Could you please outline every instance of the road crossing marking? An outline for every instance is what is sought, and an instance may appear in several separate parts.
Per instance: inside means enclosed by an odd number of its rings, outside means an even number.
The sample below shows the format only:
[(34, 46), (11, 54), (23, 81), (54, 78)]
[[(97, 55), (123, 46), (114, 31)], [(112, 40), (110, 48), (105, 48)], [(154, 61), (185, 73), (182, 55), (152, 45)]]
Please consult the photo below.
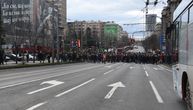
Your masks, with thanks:
[(31, 107), (25, 110), (33, 110), (47, 103), (48, 102), (42, 102), (44, 103), (40, 103)]
[(150, 84), (152, 88), (157, 99), (158, 103), (163, 103), (163, 100), (159, 94), (155, 86), (152, 81), (149, 81)]
[(108, 74), (114, 71), (114, 69), (109, 71), (108, 71), (104, 73), (104, 75)]
[(92, 79), (85, 82), (75, 87), (73, 87), (73, 88), (66, 91), (55, 96), (55, 97), (59, 97), (64, 95), (70, 92), (83, 86), (95, 80), (95, 78), (92, 78)]

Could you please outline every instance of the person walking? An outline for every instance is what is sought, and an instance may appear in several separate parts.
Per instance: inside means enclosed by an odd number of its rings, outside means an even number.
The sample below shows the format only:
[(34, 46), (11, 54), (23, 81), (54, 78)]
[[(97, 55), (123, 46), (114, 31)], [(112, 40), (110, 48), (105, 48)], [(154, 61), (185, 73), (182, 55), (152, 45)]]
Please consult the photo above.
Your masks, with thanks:
[(5, 56), (4, 51), (3, 49), (0, 49), (0, 65), (4, 65), (4, 60)]
[(26, 52), (26, 58), (27, 64), (29, 61), (29, 54), (30, 53)]

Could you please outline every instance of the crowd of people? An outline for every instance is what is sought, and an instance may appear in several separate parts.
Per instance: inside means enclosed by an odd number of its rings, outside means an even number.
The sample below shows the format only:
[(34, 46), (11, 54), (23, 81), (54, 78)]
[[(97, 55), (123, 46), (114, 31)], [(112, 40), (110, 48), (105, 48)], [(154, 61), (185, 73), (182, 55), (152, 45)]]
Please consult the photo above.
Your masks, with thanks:
[[(149, 63), (153, 64), (164, 63), (170, 64), (175, 61), (177, 60), (177, 56), (167, 54), (159, 53), (124, 53), (106, 52), (97, 52), (84, 51), (80, 52), (68, 52), (60, 53), (59, 56), (59, 61), (62, 62), (85, 62), (100, 63), (104, 63), (108, 62), (111, 63), (120, 62), (124, 62), (131, 63), (129, 62), (140, 63)], [(52, 62), (52, 54), (50, 53), (44, 53), (40, 51), (41, 52), (36, 53), (35, 61), (36, 60), (40, 61), (40, 63), (44, 63), (47, 59), (48, 64)], [(5, 54), (3, 50), (0, 50), (0, 65), (3, 65), (5, 61)], [(27, 62), (29, 62), (29, 55), (28, 53), (24, 55), (26, 59), (23, 59)], [(54, 58), (56, 62), (56, 55), (55, 55)]]
[[(131, 63), (129, 62), (140, 63), (149, 63), (153, 64), (164, 63), (170, 64), (175, 61), (177, 60), (175, 56), (167, 54), (159, 53), (124, 53), (118, 53), (118, 54), (114, 52), (78, 52), (80, 53), (74, 52), (65, 52), (67, 53), (60, 54), (59, 57), (59, 61), (62, 62), (74, 62), (72, 61), (79, 62), (83, 62), (100, 63), (104, 63), (108, 62), (111, 63), (120, 62), (124, 62)], [(47, 59), (49, 63), (50, 62), (51, 54), (43, 55), (42, 54), (38, 56), (45, 56), (40, 58), (43, 58), (44, 60)]]

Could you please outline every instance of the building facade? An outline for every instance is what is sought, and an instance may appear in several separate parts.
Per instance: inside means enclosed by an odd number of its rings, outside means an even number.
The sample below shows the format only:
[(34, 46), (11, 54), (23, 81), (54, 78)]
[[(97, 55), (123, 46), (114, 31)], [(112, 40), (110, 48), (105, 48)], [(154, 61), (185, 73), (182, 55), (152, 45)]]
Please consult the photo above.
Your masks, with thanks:
[(123, 42), (124, 37), (125, 38), (127, 39), (126, 43), (128, 40), (128, 35), (125, 31), (124, 33), (123, 30), (121, 26), (113, 22), (92, 21), (75, 21), (73, 22), (68, 22), (68, 32), (67, 36), (68, 44), (72, 47), (78, 47), (77, 44), (80, 40), (80, 48), (90, 48), (94, 47), (102, 49), (113, 48), (118, 46), (118, 41), (120, 45), (121, 45), (126, 42)]
[(29, 35), (31, 27), (31, 23), (33, 7), (33, 3), (32, 0), (1, 0), (2, 19), (3, 23), (3, 28), (6, 41), (6, 44), (18, 45), (19, 44), (29, 43)]
[[(80, 42), (80, 47), (83, 48), (92, 47), (92, 46), (96, 47), (100, 47), (102, 42), (102, 39), (104, 35), (104, 22), (98, 21), (77, 21), (73, 22), (69, 22), (68, 25), (68, 40), (70, 40), (70, 41), (75, 43), (78, 39)], [(73, 45), (72, 43), (71, 45)]]
[(172, 41), (171, 32), (173, 25), (172, 26), (173, 21), (173, 18), (174, 12), (177, 7), (181, 1), (182, 0), (169, 0), (167, 1), (168, 5), (169, 6), (164, 7), (164, 9), (162, 11), (162, 30), (163, 36), (166, 40), (165, 47), (166, 47), (165, 52), (169, 54), (171, 54), (172, 50)]
[(104, 45), (106, 48), (110, 48), (117, 47), (117, 42), (120, 38), (121, 40), (121, 34), (123, 30), (121, 26), (113, 22), (107, 22), (106, 24), (105, 22), (104, 31), (104, 37), (103, 41)]
[(66, 33), (66, 0), (33, 0), (33, 11), (32, 15), (33, 37), (33, 42), (36, 46), (37, 45), (45, 47), (56, 48), (58, 43), (61, 49), (62, 48), (64, 47), (64, 41)]

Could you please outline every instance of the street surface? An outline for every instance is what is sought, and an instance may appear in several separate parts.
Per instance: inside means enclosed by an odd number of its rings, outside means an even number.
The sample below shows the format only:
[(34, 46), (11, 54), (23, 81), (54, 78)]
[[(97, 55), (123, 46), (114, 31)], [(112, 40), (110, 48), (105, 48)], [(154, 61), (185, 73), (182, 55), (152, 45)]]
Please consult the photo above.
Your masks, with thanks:
[(185, 106), (183, 102), (176, 95), (173, 90), (172, 77), (172, 73), (170, 69), (163, 67), (159, 65), (145, 64), (125, 63), (108, 63), (104, 64), (100, 63), (76, 63), (78, 64), (73, 64), (28, 68), (19, 69), (3, 70), (0, 71), (0, 110), (185, 110)]

